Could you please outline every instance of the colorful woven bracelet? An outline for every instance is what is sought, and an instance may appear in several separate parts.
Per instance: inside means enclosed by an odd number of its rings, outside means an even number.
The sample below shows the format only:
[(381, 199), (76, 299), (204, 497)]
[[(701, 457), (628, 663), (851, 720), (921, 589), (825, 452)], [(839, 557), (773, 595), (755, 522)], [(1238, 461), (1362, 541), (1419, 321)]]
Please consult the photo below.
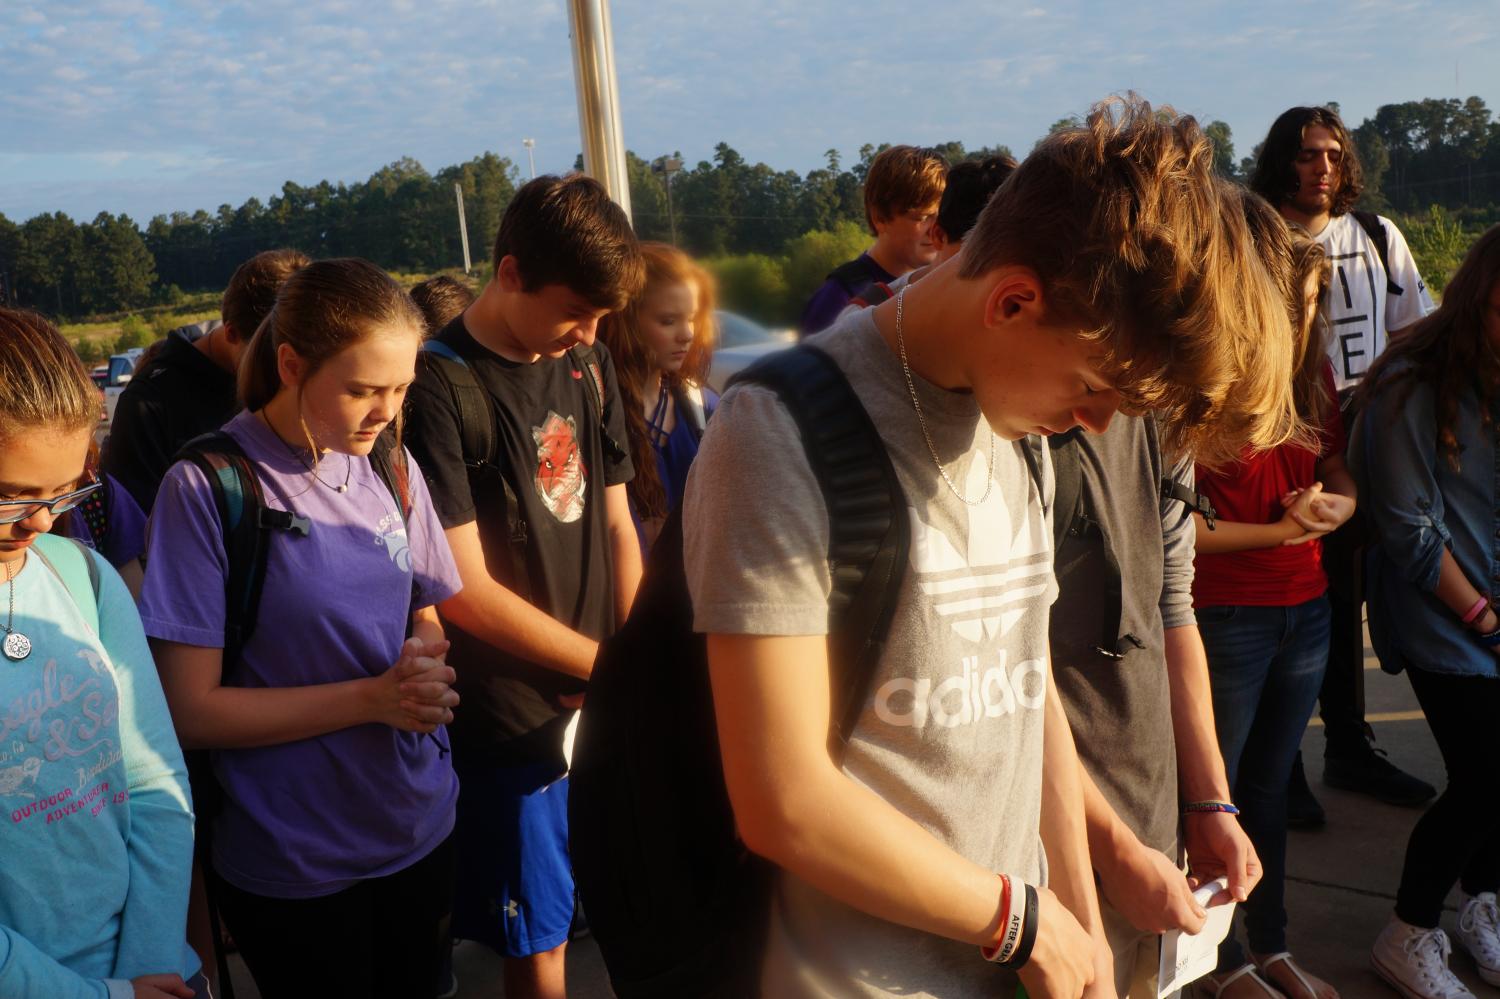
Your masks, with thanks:
[(1190, 802), (1182, 806), (1183, 813), (1224, 813), (1234, 815), (1240, 814), (1240, 810), (1230, 802), (1214, 800), (1207, 800), (1203, 801)]

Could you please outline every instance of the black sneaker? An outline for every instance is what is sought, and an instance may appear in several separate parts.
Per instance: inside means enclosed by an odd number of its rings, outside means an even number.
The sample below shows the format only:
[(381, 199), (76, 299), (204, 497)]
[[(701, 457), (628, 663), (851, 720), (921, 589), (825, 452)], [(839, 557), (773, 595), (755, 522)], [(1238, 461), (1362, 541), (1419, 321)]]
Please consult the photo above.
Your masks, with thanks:
[(1300, 751), (1294, 761), (1287, 788), (1287, 828), (1308, 830), (1322, 828), (1326, 823), (1326, 812), (1311, 791), (1306, 778)]
[(1430, 784), (1404, 772), (1388, 761), (1385, 751), (1374, 748), (1367, 741), (1336, 754), (1325, 755), (1324, 782), (1333, 787), (1365, 794), (1385, 803), (1405, 807), (1419, 807), (1438, 793)]

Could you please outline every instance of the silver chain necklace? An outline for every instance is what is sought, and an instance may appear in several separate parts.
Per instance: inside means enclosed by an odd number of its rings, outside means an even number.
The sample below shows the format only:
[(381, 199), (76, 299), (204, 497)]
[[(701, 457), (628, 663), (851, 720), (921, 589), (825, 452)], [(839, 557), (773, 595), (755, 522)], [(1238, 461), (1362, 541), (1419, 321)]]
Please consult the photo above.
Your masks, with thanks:
[(940, 460), (922, 410), (909, 363), (904, 337), (904, 293), (907, 286), (903, 286), (896, 295), (896, 333), (900, 358), (905, 379), (927, 448), (942, 478), (953, 495), (966, 505), (975, 506), (983, 504), (991, 493), (994, 481), (995, 434), (991, 428), (985, 491), (977, 500), (971, 500), (961, 493)]
[(14, 580), (16, 573), (12, 566), (23, 560), (19, 559), (6, 563), (6, 578), (9, 597), (9, 611), (6, 624), (4, 625), (5, 637), (3, 641), (3, 655), (12, 662), (19, 662), (26, 659), (32, 651), (32, 644), (28, 637), (13, 628), (15, 605)]
[(312, 476), (318, 483), (341, 494), (347, 493), (352, 473), (352, 458), (346, 454), (346, 474), (343, 483), (335, 486), (322, 479), (319, 475), (315, 464), (311, 464), (302, 456), (301, 451), (283, 440), (271, 425), (268, 417), (263, 408), (260, 412), (262, 420), (265, 424), (288, 451)]

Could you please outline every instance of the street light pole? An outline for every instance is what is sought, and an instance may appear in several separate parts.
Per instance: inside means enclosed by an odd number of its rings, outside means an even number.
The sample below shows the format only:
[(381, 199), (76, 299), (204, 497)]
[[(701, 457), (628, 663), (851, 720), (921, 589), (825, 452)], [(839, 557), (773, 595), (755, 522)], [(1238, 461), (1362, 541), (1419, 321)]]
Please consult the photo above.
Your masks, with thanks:
[(625, 147), (621, 123), (608, 0), (569, 0), (576, 88), (585, 172), (600, 182), (613, 200), (630, 216), (631, 210)]
[(460, 182), (455, 181), (454, 186), (456, 197), (464, 264), (464, 268), (466, 275), (470, 273), (471, 269), (470, 251), (464, 206), (462, 186)]
[(675, 225), (675, 214), (672, 191), (673, 185), (673, 176), (682, 169), (683, 164), (681, 158), (663, 156), (657, 158), (652, 164), (652, 171), (663, 175), (669, 213), (669, 223), (672, 245), (677, 246), (677, 233)]
[(534, 159), (534, 154), (535, 140), (532, 138), (523, 138), (523, 145), (527, 151), (530, 170), (530, 178), (535, 179), (536, 175), (536, 171)]

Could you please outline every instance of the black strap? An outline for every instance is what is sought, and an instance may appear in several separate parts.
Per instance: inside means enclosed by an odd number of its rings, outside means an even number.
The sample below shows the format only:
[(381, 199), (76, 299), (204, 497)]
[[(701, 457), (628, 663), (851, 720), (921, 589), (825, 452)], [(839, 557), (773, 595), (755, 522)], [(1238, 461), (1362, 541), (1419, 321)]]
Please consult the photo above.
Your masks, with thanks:
[(880, 435), (841, 369), (826, 353), (805, 344), (764, 357), (734, 379), (764, 385), (777, 393), (800, 431), (809, 465), (821, 488), (827, 509), (830, 533), (829, 558), (832, 587), (829, 599), (833, 719), (829, 744), (839, 756), (858, 719), (893, 618), (909, 556), (910, 527), (906, 513), (906, 499)]
[(226, 580), (223, 668), (227, 671), (237, 664), (244, 646), (254, 630), (266, 572), (271, 531), (307, 531), (307, 521), (287, 512), (268, 509), (258, 477), (237, 440), (219, 430), (190, 440), (178, 453), (175, 459), (190, 461), (205, 475), (212, 489), (219, 516), (229, 571)]
[(1350, 213), (1369, 237), (1375, 248), (1386, 277), (1387, 293), (1398, 296), (1404, 294), (1404, 289), (1392, 278), (1388, 257), (1388, 234), (1378, 215), (1362, 211), (1354, 211)]
[(448, 384), (458, 418), (461, 454), (474, 492), (480, 494), (497, 488), (503, 498), (505, 533), (506, 585), (521, 598), (531, 602), (531, 590), (527, 556), (529, 530), (519, 498), (499, 465), (496, 431), (497, 417), (492, 396), (481, 386), (467, 361), (442, 339), (431, 339), (422, 344), (423, 358)]
[(895, 296), (895, 292), (885, 282), (877, 280), (867, 285), (861, 292), (851, 298), (851, 304), (863, 307), (873, 307), (881, 304)]
[(609, 460), (617, 464), (628, 457), (628, 452), (609, 432), (606, 421), (606, 400), (603, 373), (595, 348), (591, 345), (581, 343), (568, 350), (568, 356), (579, 379), (585, 383), (597, 416), (602, 444)]
[(1160, 486), (1162, 498), (1176, 500), (1185, 504), (1190, 510), (1202, 516), (1209, 531), (1215, 530), (1217, 514), (1209, 496), (1191, 488), (1171, 477), (1167, 476), (1162, 478)]
[(1074, 445), (1083, 428), (1075, 428), (1067, 433), (1054, 435), (1047, 439), (1051, 452), (1054, 477), (1053, 527), (1054, 549), (1060, 548), (1065, 537), (1077, 535), (1081, 529), (1079, 522), (1083, 515), (1083, 495), (1081, 465), (1079, 449)]
[(886, 276), (866, 253), (837, 267), (827, 275), (827, 280), (832, 280), (839, 284), (851, 298), (857, 297), (873, 283), (882, 280)]

